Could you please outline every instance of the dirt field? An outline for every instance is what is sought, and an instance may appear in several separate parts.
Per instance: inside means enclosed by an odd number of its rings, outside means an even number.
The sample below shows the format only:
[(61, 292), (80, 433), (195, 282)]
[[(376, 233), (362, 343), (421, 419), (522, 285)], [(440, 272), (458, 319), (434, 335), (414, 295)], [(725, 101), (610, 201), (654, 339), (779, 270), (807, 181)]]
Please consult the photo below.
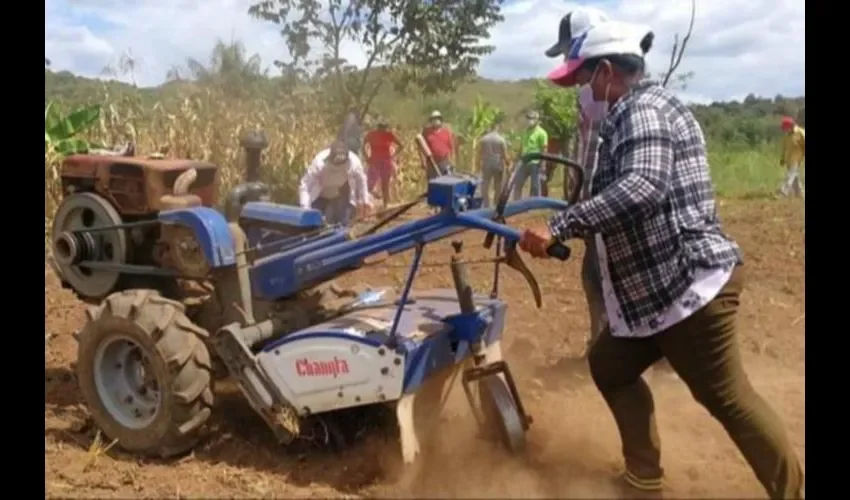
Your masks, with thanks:
[[(87, 451), (95, 435), (81, 401), (71, 366), (77, 350), (71, 334), (83, 324), (83, 307), (67, 292), (60, 290), (52, 273), (45, 272), (45, 333), (52, 337), (46, 350), (45, 415), (46, 492), (48, 497), (326, 497), (330, 496), (549, 497), (612, 498), (615, 494), (608, 481), (620, 465), (620, 446), (613, 420), (589, 378), (584, 362), (576, 360), (588, 322), (579, 277), (582, 244), (576, 244), (574, 258), (566, 263), (531, 263), (544, 292), (544, 309), (536, 310), (525, 283), (504, 271), (502, 297), (509, 303), (506, 356), (519, 377), (526, 404), (535, 421), (528, 435), (530, 450), (525, 458), (511, 458), (475, 438), (473, 423), (463, 400), (452, 401), (436, 456), (421, 466), (425, 480), (412, 487), (398, 478), (399, 448), (382, 433), (368, 433), (343, 452), (290, 450), (276, 446), (271, 434), (248, 406), (227, 387), (219, 388), (218, 407), (211, 420), (210, 435), (193, 454), (175, 461), (141, 460), (115, 450), (95, 458)], [(732, 201), (720, 203), (725, 228), (744, 248), (748, 281), (741, 314), (742, 344), (753, 383), (782, 416), (801, 459), (805, 462), (805, 423), (804, 206), (798, 201)], [(671, 497), (764, 498), (764, 492), (720, 426), (692, 399), (682, 382), (664, 377), (652, 378)], [(405, 268), (367, 269), (345, 279), (393, 286), (404, 280)], [(416, 288), (450, 286), (449, 270), (436, 268), (419, 274)], [(476, 267), (474, 284), (479, 291), (490, 290), (491, 266)], [(465, 236), (468, 257), (484, 257), (479, 233)], [(447, 242), (426, 251), (425, 260), (446, 259)]]

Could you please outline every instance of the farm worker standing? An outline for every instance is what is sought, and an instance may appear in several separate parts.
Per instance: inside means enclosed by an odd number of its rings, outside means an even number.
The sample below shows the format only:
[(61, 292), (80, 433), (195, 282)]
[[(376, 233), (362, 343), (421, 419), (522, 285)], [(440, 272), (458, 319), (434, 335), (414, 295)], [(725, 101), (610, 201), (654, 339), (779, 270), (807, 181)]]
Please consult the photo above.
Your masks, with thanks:
[(429, 180), (440, 175), (446, 175), (452, 172), (455, 149), (455, 143), (454, 136), (451, 130), (444, 125), (442, 116), (439, 110), (434, 110), (430, 116), (428, 126), (423, 130), (422, 134), (432, 154), (438, 169), (440, 170), (439, 174), (433, 171), (431, 167), (426, 164), (427, 176)]
[(348, 225), (355, 210), (359, 211), (361, 216), (366, 215), (372, 204), (367, 185), (366, 175), (358, 156), (350, 151), (347, 144), (342, 141), (336, 141), (328, 148), (317, 154), (302, 177), (299, 186), (299, 203), (302, 208), (311, 208), (319, 210), (324, 214), (326, 223)]
[(377, 183), (380, 182), (383, 204), (386, 209), (390, 202), (390, 187), (396, 168), (395, 159), (403, 147), (394, 132), (389, 129), (389, 125), (386, 119), (382, 118), (377, 121), (377, 128), (368, 132), (365, 138), (366, 155), (368, 167), (367, 175), (369, 192), (373, 193)]
[(358, 113), (355, 109), (350, 109), (345, 118), (342, 129), (339, 135), (338, 139), (344, 142), (352, 153), (357, 155), (361, 152), (362, 131), (362, 127)]
[(796, 196), (804, 196), (804, 189), (800, 175), (800, 168), (805, 158), (805, 130), (796, 124), (794, 120), (787, 116), (782, 118), (781, 127), (784, 133), (782, 141), (782, 156), (780, 160), (780, 166), (786, 167), (786, 174), (785, 179), (779, 191), (780, 195), (787, 196), (792, 189)]
[(567, 60), (548, 75), (550, 80), (563, 87), (590, 84), (595, 100), (604, 102), (609, 111), (601, 126), (596, 168), (590, 180), (589, 198), (553, 216), (545, 226), (524, 230), (519, 246), (536, 257), (547, 258), (547, 249), (553, 242), (595, 236), (608, 323), (588, 353), (592, 378), (612, 412), (621, 438), (625, 464), (622, 486), (657, 493), (661, 491), (663, 475), (652, 393), (640, 374), (664, 356), (700, 403), (722, 424), (771, 498), (801, 498), (803, 483), (802, 468), (779, 417), (752, 387), (741, 360), (736, 323), (744, 279), (740, 247), (722, 231), (717, 214), (703, 133), (691, 110), (673, 94), (654, 82), (640, 81), (653, 36), (645, 27), (611, 21), (598, 24), (573, 41)]
[(482, 204), (485, 208), (490, 206), (490, 191), (491, 185), (493, 190), (493, 200), (497, 199), (501, 190), (503, 182), (503, 177), (508, 165), (508, 144), (500, 132), (500, 125), (498, 120), (492, 124), (488, 133), (481, 137), (478, 142), (481, 177), (481, 184)]
[(514, 200), (518, 200), (522, 197), (522, 192), (525, 182), (530, 178), (531, 182), (530, 191), (530, 196), (540, 196), (541, 182), (540, 162), (536, 161), (524, 165), (521, 158), (524, 154), (545, 152), (548, 141), (548, 135), (544, 129), (539, 124), (540, 117), (537, 111), (531, 110), (526, 115), (527, 125), (522, 133), (519, 153), (520, 157), (517, 162), (515, 168), (522, 169), (517, 173), (513, 196)]

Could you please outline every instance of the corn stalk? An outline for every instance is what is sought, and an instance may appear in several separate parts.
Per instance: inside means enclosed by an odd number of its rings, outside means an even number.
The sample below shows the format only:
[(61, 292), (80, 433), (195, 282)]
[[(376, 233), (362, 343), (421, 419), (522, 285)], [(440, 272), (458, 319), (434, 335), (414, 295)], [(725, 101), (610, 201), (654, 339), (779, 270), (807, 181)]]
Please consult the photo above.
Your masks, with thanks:
[(479, 95), (476, 100), (470, 113), (463, 123), (459, 139), (463, 147), (464, 152), (463, 157), (465, 161), (459, 161), (462, 165), (466, 165), (468, 171), (476, 171), (478, 166), (478, 141), (490, 128), (495, 122), (503, 117), (503, 112), (497, 107), (486, 101)]

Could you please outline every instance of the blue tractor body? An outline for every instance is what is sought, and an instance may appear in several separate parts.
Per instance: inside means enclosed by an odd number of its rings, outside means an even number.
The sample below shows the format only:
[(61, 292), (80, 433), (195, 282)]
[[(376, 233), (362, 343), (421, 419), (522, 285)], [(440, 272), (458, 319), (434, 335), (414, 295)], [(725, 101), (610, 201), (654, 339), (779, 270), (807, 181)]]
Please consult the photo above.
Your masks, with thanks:
[[(219, 309), (203, 344), (236, 380), (246, 399), (284, 444), (298, 437), (304, 418), (358, 406), (389, 403), (395, 405), (405, 463), (413, 460), (420, 450), (415, 424), (414, 405), (436, 415), (458, 372), (463, 374), (463, 385), (478, 420), (498, 429), (503, 442), (513, 451), (521, 448), (529, 422), (500, 349), (507, 307), (496, 295), (476, 295), (469, 284), (459, 242), (453, 243), (456, 252), (446, 264), (453, 276), (454, 290), (411, 290), (426, 245), (466, 230), (476, 229), (498, 237), (495, 280), (501, 263), (520, 271), (529, 282), (540, 305), (539, 288), (516, 252), (520, 231), (504, 224), (504, 218), (532, 210), (559, 210), (568, 205), (563, 201), (535, 196), (495, 208), (481, 208), (477, 179), (451, 175), (431, 180), (425, 198), (435, 214), (378, 231), (359, 233), (355, 229), (325, 225), (320, 211), (253, 200), (228, 205), (224, 214), (206, 206), (187, 206), (161, 211), (158, 215), (162, 238), (170, 238), (164, 268), (155, 272), (211, 281)], [(399, 291), (373, 290), (344, 297), (344, 303), (314, 321), (305, 303), (319, 285), (392, 255), (413, 250), (407, 281)], [(145, 291), (120, 291), (104, 301), (132, 301), (132, 306), (103, 308), (104, 314), (142, 309), (149, 303), (164, 308)], [(94, 314), (79, 338), (82, 352), (100, 352), (88, 344), (100, 340), (96, 332), (102, 314)], [(176, 450), (168, 435), (149, 445), (136, 445), (137, 451)], [(91, 242), (69, 232), (64, 237), (74, 244)], [(118, 433), (113, 417), (102, 416), (106, 426)], [(99, 264), (76, 257), (75, 266), (95, 266)], [(192, 430), (207, 418), (207, 414), (193, 417)], [(471, 394), (473, 385), (479, 386), (479, 400)], [(124, 272), (142, 272), (127, 266)], [(191, 440), (181, 438), (180, 447)]]

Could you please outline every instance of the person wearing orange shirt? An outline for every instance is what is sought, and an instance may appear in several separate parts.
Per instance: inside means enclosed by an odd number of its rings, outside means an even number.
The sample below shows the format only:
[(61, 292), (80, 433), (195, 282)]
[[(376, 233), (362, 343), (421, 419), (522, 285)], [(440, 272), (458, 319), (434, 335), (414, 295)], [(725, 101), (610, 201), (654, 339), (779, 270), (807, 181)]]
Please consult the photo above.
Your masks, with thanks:
[(364, 143), (364, 154), (367, 160), (368, 168), (367, 174), (369, 191), (374, 192), (377, 183), (380, 181), (382, 202), (385, 208), (390, 204), (390, 188), (396, 167), (395, 160), (402, 148), (402, 144), (393, 131), (389, 130), (389, 125), (387, 119), (378, 119), (377, 128), (367, 133)]

